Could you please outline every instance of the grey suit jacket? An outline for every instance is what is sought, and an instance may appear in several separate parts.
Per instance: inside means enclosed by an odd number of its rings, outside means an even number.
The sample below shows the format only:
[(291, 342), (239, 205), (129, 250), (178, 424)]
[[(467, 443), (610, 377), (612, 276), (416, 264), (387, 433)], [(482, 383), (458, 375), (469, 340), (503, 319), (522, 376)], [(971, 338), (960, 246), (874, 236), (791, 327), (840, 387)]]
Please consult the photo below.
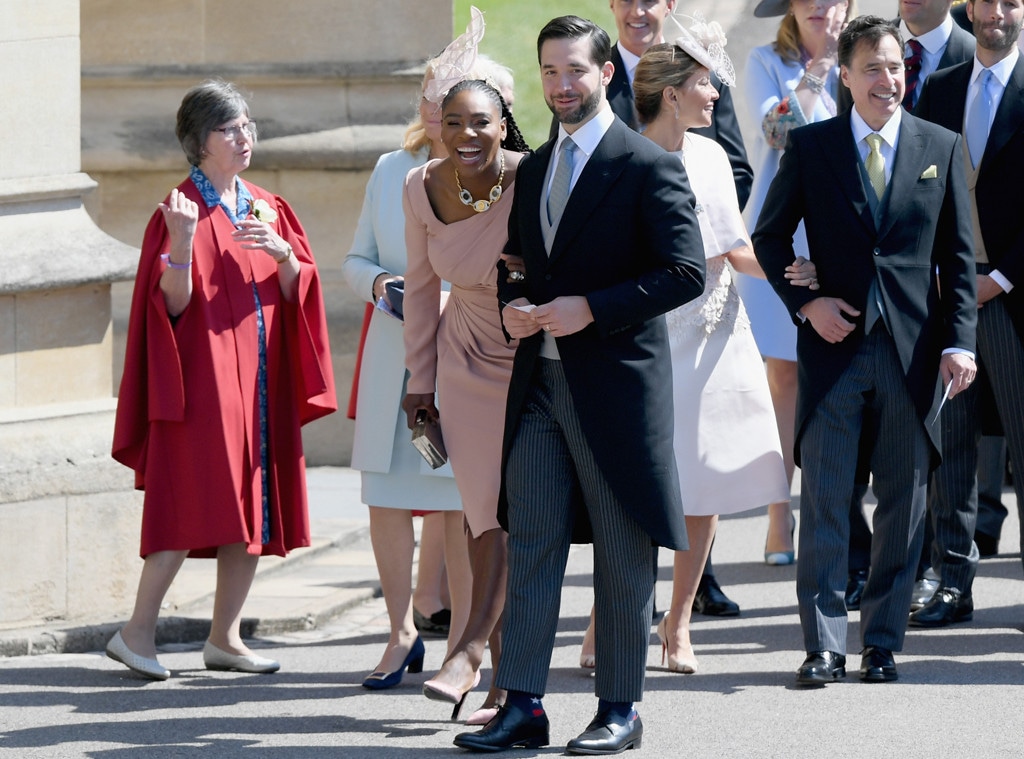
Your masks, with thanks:
[[(978, 174), (976, 189), (980, 228), (989, 260), (1015, 287), (1003, 296), (1018, 335), (1024, 340), (1024, 214), (1008, 211), (1009, 199), (1024, 175), (1024, 57), (1020, 57), (1017, 62), (995, 115)], [(973, 59), (958, 66), (937, 73), (928, 79), (915, 113), (928, 120), (955, 131), (963, 129), (967, 93), (973, 68)]]

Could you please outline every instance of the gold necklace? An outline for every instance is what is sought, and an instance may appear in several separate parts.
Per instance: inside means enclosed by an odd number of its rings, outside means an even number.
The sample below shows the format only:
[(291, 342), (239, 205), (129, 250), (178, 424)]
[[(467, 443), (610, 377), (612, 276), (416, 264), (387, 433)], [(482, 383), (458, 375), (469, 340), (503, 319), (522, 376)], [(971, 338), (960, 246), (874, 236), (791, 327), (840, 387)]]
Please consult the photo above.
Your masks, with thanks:
[(502, 195), (502, 188), (501, 186), (505, 171), (505, 162), (503, 150), (499, 149), (500, 172), (496, 184), (491, 188), (487, 199), (474, 200), (470, 192), (462, 187), (457, 168), (455, 168), (455, 176), (460, 201), (465, 205), (473, 208), (476, 213), (482, 213), (488, 210), (492, 204), (497, 202)]

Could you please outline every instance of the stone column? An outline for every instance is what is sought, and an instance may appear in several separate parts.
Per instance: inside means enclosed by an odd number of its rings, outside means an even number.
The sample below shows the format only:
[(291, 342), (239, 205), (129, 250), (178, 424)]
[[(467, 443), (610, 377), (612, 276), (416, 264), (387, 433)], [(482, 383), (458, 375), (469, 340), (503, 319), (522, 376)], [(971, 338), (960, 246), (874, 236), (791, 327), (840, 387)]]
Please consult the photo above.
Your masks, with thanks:
[(138, 509), (130, 478), (108, 456), (113, 417), (111, 283), (133, 275), (137, 252), (100, 231), (83, 208), (83, 196), (97, 186), (80, 168), (79, 4), (77, 0), (0, 0), (0, 70), (5, 72), (0, 81), (0, 279), (0, 551), (5, 567), (0, 573), (0, 626), (19, 626), (36, 620), (73, 617), (121, 607), (134, 592), (136, 564), (131, 546), (138, 541)]

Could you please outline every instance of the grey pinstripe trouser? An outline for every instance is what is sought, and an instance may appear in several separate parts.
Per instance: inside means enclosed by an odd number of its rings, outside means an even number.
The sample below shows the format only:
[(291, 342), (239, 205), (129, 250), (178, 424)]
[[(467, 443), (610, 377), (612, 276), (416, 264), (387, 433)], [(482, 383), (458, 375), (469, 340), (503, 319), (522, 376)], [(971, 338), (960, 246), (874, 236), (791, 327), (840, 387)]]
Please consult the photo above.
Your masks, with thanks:
[(506, 469), (509, 531), (508, 546), (508, 583), (502, 635), (502, 656), (496, 683), (502, 688), (544, 694), (559, 614), (560, 593), (570, 544), (574, 502), (582, 494), (594, 531), (594, 574), (596, 617), (596, 693), (600, 698), (622, 702), (642, 700), (653, 601), (652, 540), (628, 514), (628, 504), (619, 503), (597, 465), (583, 432), (559, 361), (539, 359)]

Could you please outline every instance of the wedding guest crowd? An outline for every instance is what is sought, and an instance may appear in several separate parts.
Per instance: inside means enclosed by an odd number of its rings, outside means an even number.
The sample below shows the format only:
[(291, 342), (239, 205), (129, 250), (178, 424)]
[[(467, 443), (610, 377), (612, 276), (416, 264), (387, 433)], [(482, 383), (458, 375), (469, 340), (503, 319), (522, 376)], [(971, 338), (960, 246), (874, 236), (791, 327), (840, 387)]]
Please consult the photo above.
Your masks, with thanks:
[[(691, 614), (739, 615), (715, 579), (710, 558), (719, 515), (767, 508), (764, 564), (794, 565), (804, 656), (795, 684), (816, 688), (846, 677), (848, 613), (859, 610), (860, 681), (893, 682), (908, 627), (940, 627), (972, 619), (978, 559), (997, 551), (1000, 519), (979, 516), (979, 489), (997, 503), (1003, 484), (1002, 441), (979, 459), (979, 442), (996, 422), (1015, 473), (1024, 472), (1024, 295), (1024, 216), (1005, 213), (1005, 192), (1024, 171), (1024, 64), (1019, 51), (1024, 5), (1018, 0), (899, 0), (894, 19), (857, 15), (855, 0), (760, 0), (753, 15), (780, 19), (774, 41), (750, 50), (742, 76), (733, 69), (722, 27), (675, 0), (608, 0), (618, 41), (593, 21), (568, 14), (548, 21), (535, 41), (543, 97), (553, 116), (549, 140), (531, 152), (512, 117), (512, 73), (478, 52), (486, 25), (475, 7), (466, 31), (425, 64), (419, 106), (400, 147), (376, 162), (343, 273), (367, 310), (354, 389), (355, 449), (390, 630), (381, 658), (363, 687), (386, 691), (426, 667), (422, 634), (448, 634), (447, 655), (422, 692), (453, 707), (453, 721), (491, 663), (488, 692), (454, 745), (479, 753), (548, 746), (553, 730), (543, 706), (570, 544), (593, 543), (594, 602), (579, 664), (594, 671), (594, 716), (565, 747), (570, 754), (612, 754), (642, 746), (641, 716), (660, 547), (673, 551), (672, 596), (656, 631), (669, 671), (692, 675), (700, 670), (690, 635)], [(112, 452), (143, 488), (142, 573), (133, 615), (108, 643), (107, 655), (152, 680), (171, 676), (156, 658), (155, 629), (161, 602), (186, 556), (217, 558), (216, 603), (203, 657), (206, 668), (270, 673), (280, 666), (248, 649), (239, 622), (259, 557), (310, 544), (300, 426), (336, 409), (327, 328), (315, 260), (299, 220), (285, 200), (239, 178), (250, 162), (258, 133), (247, 103), (235, 86), (215, 79), (186, 92), (176, 127), (190, 175), (159, 204), (146, 231), (135, 287)], [(749, 163), (732, 104), (735, 88), (756, 126)], [(798, 521), (789, 500), (795, 466), (802, 467)], [(412, 581), (417, 516), (423, 516), (418, 582)], [(878, 500), (869, 527), (861, 504), (869, 484)], [(1024, 510), (1024, 478), (1014, 478), (1018, 507)]]

